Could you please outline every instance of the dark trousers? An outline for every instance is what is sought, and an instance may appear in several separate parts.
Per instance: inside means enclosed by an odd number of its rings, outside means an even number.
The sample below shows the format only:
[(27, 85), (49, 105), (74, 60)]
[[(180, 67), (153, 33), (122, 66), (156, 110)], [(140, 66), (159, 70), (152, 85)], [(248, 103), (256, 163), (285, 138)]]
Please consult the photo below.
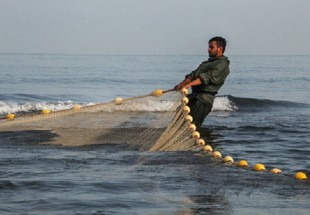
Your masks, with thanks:
[(195, 98), (191, 98), (189, 101), (188, 105), (190, 108), (190, 114), (193, 118), (193, 122), (195, 125), (200, 127), (207, 116), (210, 112), (212, 108), (206, 104), (200, 101), (199, 99)]

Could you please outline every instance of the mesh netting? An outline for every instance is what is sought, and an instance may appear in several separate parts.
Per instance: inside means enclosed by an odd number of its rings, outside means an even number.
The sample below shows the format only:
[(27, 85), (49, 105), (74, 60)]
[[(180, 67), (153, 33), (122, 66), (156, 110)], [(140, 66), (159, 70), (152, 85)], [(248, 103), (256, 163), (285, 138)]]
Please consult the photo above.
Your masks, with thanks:
[(161, 151), (184, 150), (194, 150), (200, 148), (196, 143), (200, 136), (193, 135), (195, 128), (188, 114), (188, 110), (184, 109), (186, 101), (185, 96), (179, 92), (172, 91), (160, 94), (162, 96), (155, 96), (151, 94), (129, 98), (121, 100), (121, 99), (99, 104), (81, 107), (77, 107), (67, 110), (56, 111), (46, 114), (22, 115), (10, 120), (4, 118), (0, 122), (0, 131), (7, 142), (19, 142), (40, 143), (57, 144), (67, 146), (76, 146), (96, 144), (102, 144), (125, 143), (140, 150)]

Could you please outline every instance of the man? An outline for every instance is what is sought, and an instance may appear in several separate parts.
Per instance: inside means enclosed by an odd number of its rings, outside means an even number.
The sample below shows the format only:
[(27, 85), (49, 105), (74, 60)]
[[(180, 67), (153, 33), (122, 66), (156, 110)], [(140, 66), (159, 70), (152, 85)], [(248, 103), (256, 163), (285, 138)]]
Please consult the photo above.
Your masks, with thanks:
[(209, 40), (208, 54), (209, 52), (209, 60), (202, 62), (198, 68), (189, 74), (185, 76), (185, 79), (180, 83), (174, 87), (175, 90), (179, 90), (183, 88), (187, 88), (192, 87), (192, 93), (188, 95), (189, 99), (190, 114), (193, 118), (193, 122), (200, 127), (212, 108), (215, 96), (224, 83), (226, 78), (230, 72), (229, 67), (229, 61), (227, 57), (223, 55), (225, 51), (226, 45), (226, 40), (221, 37), (214, 37)]

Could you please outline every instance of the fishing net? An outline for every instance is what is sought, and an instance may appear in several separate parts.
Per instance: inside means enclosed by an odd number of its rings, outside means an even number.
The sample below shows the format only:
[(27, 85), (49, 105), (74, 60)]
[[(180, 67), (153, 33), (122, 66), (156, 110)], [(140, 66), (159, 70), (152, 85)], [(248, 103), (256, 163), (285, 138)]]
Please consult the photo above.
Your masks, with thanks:
[(78, 146), (96, 144), (104, 144), (125, 143), (140, 150), (161, 151), (184, 150), (198, 150), (204, 143), (196, 129), (195, 125), (191, 123), (190, 109), (186, 105), (188, 101), (186, 96), (187, 90), (182, 88), (181, 92), (156, 90), (149, 94), (125, 99), (117, 98), (110, 102), (106, 102), (93, 105), (81, 106), (74, 106), (70, 109), (55, 111), (42, 110), (40, 113), (12, 114), (8, 114), (0, 120), (0, 137), (7, 142), (17, 142), (38, 143), (57, 144), (67, 146)]

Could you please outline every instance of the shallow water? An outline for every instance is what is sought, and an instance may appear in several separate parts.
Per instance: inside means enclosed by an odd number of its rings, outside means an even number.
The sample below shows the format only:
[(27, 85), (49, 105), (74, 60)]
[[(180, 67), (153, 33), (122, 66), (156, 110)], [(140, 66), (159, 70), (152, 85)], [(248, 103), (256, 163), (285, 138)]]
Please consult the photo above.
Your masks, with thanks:
[(91, 214), (183, 214), (197, 214), (207, 212), (214, 214), (266, 214), (274, 212), (288, 214), (307, 214), (309, 209), (309, 183), (295, 181), (292, 177), (281, 176), (264, 173), (258, 173), (233, 167), (221, 165), (198, 153), (194, 154), (190, 152), (139, 152), (130, 149), (125, 145), (101, 145), (86, 147), (69, 148), (26, 144), (27, 145), (8, 145), (6, 150), (1, 152), (1, 212), (8, 214), (24, 213), (29, 214)]
[[(309, 116), (310, 112), (309, 83), (310, 56), (231, 56), (231, 73), (214, 106), (213, 111), (204, 123), (203, 134), (207, 142), (224, 155), (232, 155), (236, 160), (245, 159), (251, 164), (259, 162), (265, 164), (267, 168), (277, 167), (283, 170), (283, 175), (275, 175), (250, 171), (217, 163), (204, 154), (197, 152), (143, 152), (134, 150), (123, 144), (111, 144), (74, 147), (65, 147), (26, 141), (7, 141), (15, 137), (0, 131), (0, 214), (207, 214), (309, 214), (310, 181), (297, 181), (292, 177), (295, 171), (301, 170), (309, 174), (310, 164), (308, 157), (310, 151), (309, 140)], [(10, 55), (0, 54), (0, 69), (3, 77), (0, 81), (0, 115), (15, 111), (29, 113), (46, 106), (55, 110), (69, 108), (76, 104), (87, 104), (108, 101), (118, 96), (127, 97), (148, 93), (157, 88), (168, 89), (172, 87), (203, 60), (205, 56), (130, 56), (52, 55)], [(151, 108), (144, 107), (144, 112), (157, 110), (164, 107), (159, 104), (153, 104)]]

